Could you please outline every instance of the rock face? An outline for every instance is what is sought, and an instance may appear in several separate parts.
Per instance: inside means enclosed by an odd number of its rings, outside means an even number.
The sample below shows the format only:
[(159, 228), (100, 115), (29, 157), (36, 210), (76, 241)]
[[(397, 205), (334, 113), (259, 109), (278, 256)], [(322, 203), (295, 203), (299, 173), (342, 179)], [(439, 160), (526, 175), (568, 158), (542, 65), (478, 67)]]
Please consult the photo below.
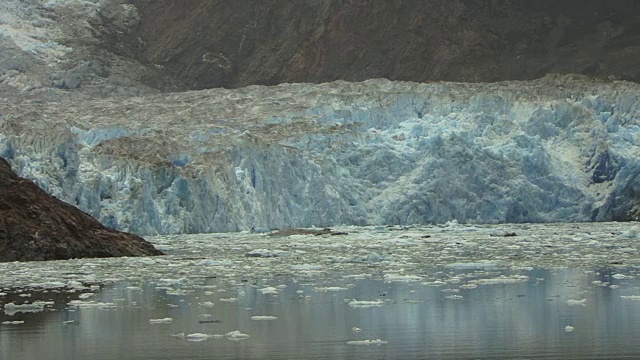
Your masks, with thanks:
[(0, 261), (19, 261), (52, 260), (93, 257), (161, 255), (162, 253), (143, 239), (135, 235), (120, 232), (106, 228), (96, 220), (72, 206), (48, 195), (31, 181), (17, 176), (6, 161), (0, 157)]
[(631, 0), (606, 1), (556, 0), (523, 1), (519, 0), (487, 1), (447, 0), (302, 0), (298, 1), (260, 0), (237, 1), (217, 0), (176, 1), (172, 0), (132, 0), (140, 15), (140, 22), (129, 33), (129, 38), (142, 40), (138, 46), (140, 58), (160, 66), (188, 88), (237, 87), (254, 84), (271, 85), (286, 82), (323, 82), (337, 80), (358, 81), (381, 77), (393, 80), (479, 82), (534, 79), (549, 73), (573, 73), (640, 81), (640, 70), (636, 60), (640, 55), (640, 2)]
[(441, 223), (455, 219), (466, 223), (633, 220), (640, 197), (640, 85), (626, 82), (600, 82), (577, 76), (550, 76), (537, 81), (484, 84), (437, 83), (425, 84), (372, 80), (361, 83), (287, 84), (272, 87), (254, 86), (234, 90), (214, 89), (123, 99), (102, 99), (78, 103), (26, 101), (0, 104), (0, 152), (21, 175), (31, 179), (48, 192), (82, 209), (110, 227), (140, 234), (188, 233), (337, 225)]

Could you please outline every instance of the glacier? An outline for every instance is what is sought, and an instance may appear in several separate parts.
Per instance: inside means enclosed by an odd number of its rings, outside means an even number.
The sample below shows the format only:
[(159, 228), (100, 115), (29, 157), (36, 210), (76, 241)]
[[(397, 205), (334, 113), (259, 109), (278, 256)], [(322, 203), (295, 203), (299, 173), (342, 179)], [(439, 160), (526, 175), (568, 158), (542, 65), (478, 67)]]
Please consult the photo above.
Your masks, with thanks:
[(109, 227), (142, 235), (216, 232), (338, 225), (394, 225), (443, 223), (453, 220), (464, 223), (553, 222), (636, 220), (640, 211), (640, 85), (621, 81), (599, 81), (576, 75), (548, 75), (538, 80), (494, 83), (413, 83), (375, 79), (357, 83), (294, 84), (206, 90), (122, 98), (50, 102), (25, 99), (0, 103), (0, 156), (6, 158), (19, 175), (33, 180), (45, 191), (87, 212)]

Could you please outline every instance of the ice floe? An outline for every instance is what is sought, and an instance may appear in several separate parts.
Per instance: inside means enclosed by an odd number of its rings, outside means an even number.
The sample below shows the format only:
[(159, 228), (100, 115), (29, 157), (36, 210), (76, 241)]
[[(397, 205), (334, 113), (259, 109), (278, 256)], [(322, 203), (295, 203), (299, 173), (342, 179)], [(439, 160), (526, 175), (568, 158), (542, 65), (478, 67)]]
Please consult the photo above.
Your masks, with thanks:
[(384, 301), (380, 300), (360, 300), (350, 299), (352, 300), (347, 300), (347, 303), (350, 307), (357, 308), (380, 307), (384, 305)]
[(357, 340), (347, 341), (347, 344), (352, 345), (381, 345), (388, 344), (388, 341), (384, 341), (379, 339), (370, 339), (372, 340), (366, 339), (368, 340)]
[(579, 300), (571, 299), (567, 300), (566, 303), (569, 306), (586, 306), (587, 302), (587, 299), (586, 298)]
[(236, 341), (248, 339), (250, 336), (241, 332), (237, 330), (233, 331), (232, 331), (225, 334), (225, 337), (230, 340)]
[(22, 320), (18, 320), (16, 321), (4, 321), (0, 324), (5, 325), (18, 325), (23, 324), (26, 322)]

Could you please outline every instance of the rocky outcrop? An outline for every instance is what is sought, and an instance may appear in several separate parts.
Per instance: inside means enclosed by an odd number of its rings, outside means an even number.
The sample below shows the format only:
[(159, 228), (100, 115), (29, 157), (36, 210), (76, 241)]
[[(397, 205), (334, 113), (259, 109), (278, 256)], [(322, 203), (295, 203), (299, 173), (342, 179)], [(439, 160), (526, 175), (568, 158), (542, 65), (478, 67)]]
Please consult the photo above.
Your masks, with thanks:
[(550, 73), (574, 73), (636, 81), (640, 80), (640, 69), (636, 60), (640, 55), (640, 2), (630, 0), (612, 1), (546, 0), (526, 1), (514, 0), (492, 1), (444, 0), (302, 0), (298, 1), (264, 0), (231, 1), (223, 0), (133, 0), (139, 12), (139, 23), (130, 32), (127, 40), (119, 35), (122, 51), (131, 51), (133, 44), (141, 61), (149, 61), (164, 69), (188, 88), (237, 87), (254, 84), (271, 85), (286, 82), (325, 82), (335, 80), (358, 81), (381, 77), (393, 80), (478, 82), (535, 79)]
[(28, 261), (99, 257), (162, 255), (160, 251), (138, 236), (106, 228), (93, 218), (74, 207), (47, 194), (31, 181), (17, 176), (6, 161), (0, 157), (0, 261)]

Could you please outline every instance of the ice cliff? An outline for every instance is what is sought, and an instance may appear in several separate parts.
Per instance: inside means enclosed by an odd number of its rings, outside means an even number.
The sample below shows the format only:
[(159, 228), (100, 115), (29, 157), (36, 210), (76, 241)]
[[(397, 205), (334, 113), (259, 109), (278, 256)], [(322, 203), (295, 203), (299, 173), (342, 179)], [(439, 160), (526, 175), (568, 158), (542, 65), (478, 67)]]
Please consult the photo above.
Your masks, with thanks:
[(454, 219), (466, 223), (628, 220), (637, 215), (640, 198), (640, 85), (624, 82), (598, 82), (576, 76), (548, 76), (536, 81), (483, 84), (390, 82), (386, 80), (371, 80), (360, 83), (286, 84), (272, 87), (254, 86), (232, 90), (217, 89), (137, 97), (67, 102), (46, 102), (27, 100), (0, 104), (0, 156), (6, 158), (20, 175), (31, 179), (48, 192), (79, 207), (112, 228), (141, 234), (209, 232), (343, 224), (394, 224), (439, 223)]

